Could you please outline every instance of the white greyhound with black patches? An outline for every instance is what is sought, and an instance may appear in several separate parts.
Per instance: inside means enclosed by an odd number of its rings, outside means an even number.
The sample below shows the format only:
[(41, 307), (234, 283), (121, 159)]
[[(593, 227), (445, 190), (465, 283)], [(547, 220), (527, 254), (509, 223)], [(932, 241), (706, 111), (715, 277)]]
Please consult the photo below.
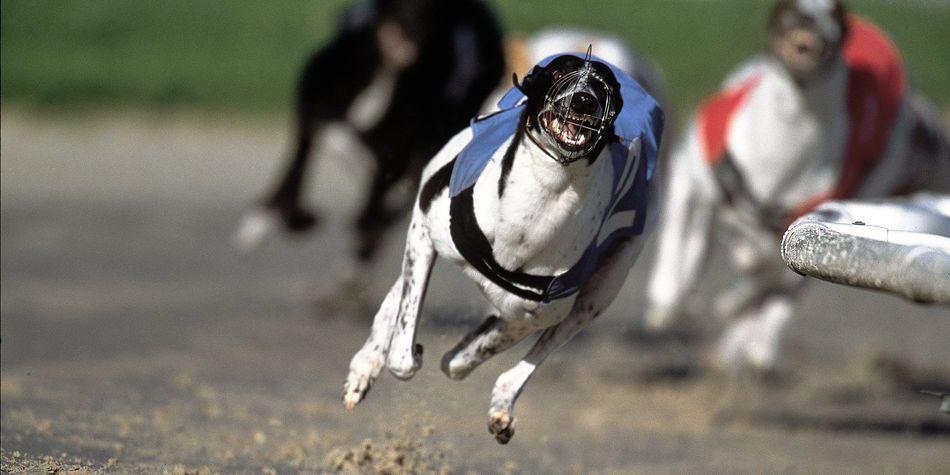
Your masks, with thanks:
[(489, 413), (489, 430), (501, 444), (509, 441), (514, 431), (513, 408), (517, 397), (539, 364), (609, 306), (619, 291), (656, 219), (654, 171), (662, 128), (662, 110), (628, 75), (598, 60), (562, 55), (541, 62), (502, 100), (500, 112), (479, 119), (448, 142), (426, 167), (411, 220), (401, 273), (377, 313), (368, 340), (352, 360), (342, 395), (348, 410), (361, 401), (384, 366), (399, 379), (410, 379), (421, 365), (422, 347), (415, 342), (420, 312), (434, 261), (438, 255), (458, 264), (476, 282), (493, 307), (495, 312), (442, 358), (442, 370), (452, 379), (462, 379), (481, 363), (536, 332), (543, 331), (536, 344), (516, 366), (500, 375), (492, 392)]
[(786, 268), (778, 252), (781, 233), (794, 218), (826, 200), (885, 196), (922, 188), (948, 190), (949, 149), (938, 116), (924, 102), (907, 90), (899, 53), (882, 32), (861, 18), (847, 15), (839, 1), (827, 0), (782, 0), (776, 4), (769, 21), (769, 56), (743, 65), (726, 83), (725, 90), (701, 106), (686, 137), (671, 156), (669, 189), (665, 199), (658, 254), (648, 291), (647, 326), (664, 328), (685, 312), (688, 298), (700, 280), (715, 222), (729, 233), (731, 258), (740, 275), (736, 287), (719, 297), (710, 313), (733, 320), (718, 345), (714, 360), (721, 367), (736, 369), (747, 365), (760, 370), (771, 370), (777, 361), (782, 333), (793, 315), (798, 293), (804, 279)]

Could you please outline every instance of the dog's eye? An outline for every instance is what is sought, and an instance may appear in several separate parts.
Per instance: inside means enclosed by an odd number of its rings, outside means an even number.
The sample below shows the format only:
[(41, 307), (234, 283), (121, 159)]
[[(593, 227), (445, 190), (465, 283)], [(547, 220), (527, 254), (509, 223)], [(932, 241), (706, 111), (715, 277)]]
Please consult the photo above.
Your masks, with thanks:
[(559, 71), (555, 71), (553, 74), (553, 78), (554, 80), (558, 80), (562, 75), (563, 74)]

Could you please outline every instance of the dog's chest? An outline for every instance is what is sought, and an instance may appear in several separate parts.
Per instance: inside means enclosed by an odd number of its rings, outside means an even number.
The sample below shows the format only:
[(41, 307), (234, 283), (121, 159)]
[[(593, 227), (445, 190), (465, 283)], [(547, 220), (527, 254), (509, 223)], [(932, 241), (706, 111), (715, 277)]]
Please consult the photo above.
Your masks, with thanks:
[(573, 266), (596, 236), (609, 196), (609, 186), (609, 177), (604, 176), (603, 158), (591, 166), (581, 162), (571, 165), (569, 170), (530, 146), (521, 146), (507, 180), (504, 193), (499, 198), (497, 185), (500, 174), (500, 166), (484, 177), (476, 185), (474, 202), (476, 218), (492, 245), (493, 254), (498, 263), (508, 269), (543, 275), (559, 274)]
[(785, 206), (794, 206), (811, 196), (832, 186), (839, 170), (847, 132), (846, 109), (844, 99), (845, 77), (832, 77), (819, 87), (801, 90), (779, 73), (766, 69), (759, 86), (750, 98), (748, 103), (737, 115), (730, 130), (729, 143), (737, 165), (744, 171), (751, 192), (762, 201)]
[(396, 86), (397, 74), (390, 68), (379, 66), (370, 84), (357, 95), (346, 112), (346, 121), (351, 124), (354, 129), (360, 132), (366, 132), (378, 124), (388, 109)]

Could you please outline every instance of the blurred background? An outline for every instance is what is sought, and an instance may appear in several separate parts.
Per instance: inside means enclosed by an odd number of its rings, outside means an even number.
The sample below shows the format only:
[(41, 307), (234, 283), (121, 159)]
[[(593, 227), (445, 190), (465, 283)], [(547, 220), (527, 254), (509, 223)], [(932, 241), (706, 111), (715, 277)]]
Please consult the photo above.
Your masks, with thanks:
[[(161, 0), (140, 4), (106, 1), (59, 2), (53, 1), (8, 1), (3, 7), (3, 51), (2, 94), (5, 101), (62, 113), (80, 106), (128, 106), (150, 110), (185, 109), (282, 117), (287, 113), (299, 70), (308, 54), (333, 34), (346, 0), (305, 1), (279, 0), (265, 3), (240, 0), (223, 5), (214, 1)], [(601, 1), (579, 8), (570, 1), (490, 1), (505, 32), (525, 35), (550, 25), (572, 25), (613, 33), (661, 65), (673, 103), (679, 111), (690, 111), (702, 98), (716, 90), (723, 77), (742, 60), (763, 48), (765, 21), (772, 2), (752, 0), (677, 0), (669, 2), (629, 1)], [(846, 4), (883, 27), (903, 52), (914, 85), (939, 104), (950, 104), (950, 51), (940, 46), (948, 36), (948, 2), (941, 0), (914, 0), (903, 2), (880, 0), (855, 0)]]
[[(701, 361), (720, 322), (704, 321), (665, 337), (646, 336), (639, 328), (649, 251), (644, 254), (609, 313), (555, 355), (540, 369), (518, 404), (518, 434), (509, 446), (497, 446), (483, 426), (493, 379), (527, 350), (522, 345), (487, 363), (464, 382), (448, 381), (438, 370), (437, 358), (482, 318), (483, 303), (471, 283), (452, 267), (437, 264), (421, 339), (427, 348), (424, 367), (410, 384), (385, 376), (354, 414), (345, 414), (338, 396), (349, 359), (368, 333), (369, 319), (323, 312), (311, 302), (347, 268), (350, 223), (370, 164), (336, 155), (318, 160), (308, 200), (324, 211), (325, 226), (301, 239), (272, 241), (251, 256), (237, 256), (228, 240), (242, 212), (267, 186), (289, 149), (293, 91), (305, 58), (333, 34), (346, 1), (256, 1), (158, 0), (149, 2), (4, 0), (0, 6), (0, 131), (0, 200), (2, 247), (0, 456), (4, 472), (77, 468), (140, 472), (385, 470), (509, 472), (815, 471), (944, 472), (950, 468), (950, 418), (936, 411), (937, 400), (918, 394), (919, 389), (950, 388), (950, 319), (945, 308), (916, 306), (895, 297), (813, 281), (785, 344), (788, 356), (771, 380), (742, 381), (705, 371)], [(547, 25), (580, 26), (617, 35), (660, 65), (675, 119), (681, 123), (739, 62), (762, 50), (769, 2), (734, 0), (598, 1), (490, 1), (505, 34), (527, 35)], [(950, 115), (950, 1), (850, 0), (849, 7), (885, 28), (903, 53), (912, 83)], [(380, 297), (397, 273), (403, 237), (401, 226), (388, 240), (373, 273), (370, 293)], [(728, 277), (723, 261), (713, 266)]]

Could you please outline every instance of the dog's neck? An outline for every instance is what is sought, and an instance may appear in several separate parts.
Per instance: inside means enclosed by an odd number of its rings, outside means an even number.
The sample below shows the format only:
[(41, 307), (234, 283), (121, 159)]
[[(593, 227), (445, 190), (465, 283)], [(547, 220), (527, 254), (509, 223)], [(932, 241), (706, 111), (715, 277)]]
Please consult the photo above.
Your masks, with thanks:
[(746, 184), (753, 196), (764, 202), (781, 206), (792, 206), (833, 185), (828, 182), (835, 174), (820, 171), (839, 168), (833, 164), (843, 148), (847, 132), (847, 69), (841, 60), (831, 67), (825, 76), (804, 86), (797, 84), (781, 63), (777, 60), (766, 69), (761, 81), (733, 121), (731, 127), (735, 132), (730, 135), (729, 146), (732, 158), (747, 179)]
[(599, 152), (598, 156), (581, 158), (567, 164), (560, 163), (537, 143), (531, 132), (526, 132), (518, 145), (520, 149), (519, 160), (515, 160), (514, 167), (527, 167), (537, 179), (537, 185), (551, 192), (562, 192), (572, 187), (578, 194), (582, 194), (590, 185), (591, 180), (602, 163), (606, 162), (599, 154), (605, 153), (607, 147), (601, 147)]
[(838, 53), (826, 63), (821, 65), (819, 68), (804, 76), (795, 75), (784, 65), (780, 59), (770, 55), (776, 66), (789, 81), (793, 83), (802, 94), (820, 95), (827, 89), (834, 86), (835, 81), (840, 81), (842, 78), (842, 74), (846, 72), (846, 68), (842, 55)]
[(776, 103), (776, 111), (783, 117), (793, 114), (823, 114), (838, 110), (843, 99), (844, 101), (848, 70), (843, 60), (839, 55), (832, 62), (813, 74), (804, 79), (798, 78), (791, 74), (777, 58), (771, 58), (773, 77), (778, 80), (777, 88), (783, 92), (785, 98)]

